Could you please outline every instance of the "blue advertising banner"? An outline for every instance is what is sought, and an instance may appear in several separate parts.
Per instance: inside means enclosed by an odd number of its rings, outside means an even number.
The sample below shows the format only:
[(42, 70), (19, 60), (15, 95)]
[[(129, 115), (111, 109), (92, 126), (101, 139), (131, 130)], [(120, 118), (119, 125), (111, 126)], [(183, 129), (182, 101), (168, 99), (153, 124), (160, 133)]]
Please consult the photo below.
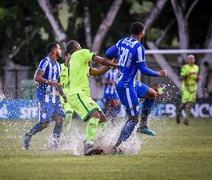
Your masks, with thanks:
[(10, 120), (27, 119), (37, 119), (38, 117), (38, 109), (37, 105), (36, 100), (2, 100), (4, 101), (0, 101), (0, 120)]
[[(26, 99), (28, 100), (6, 100), (0, 101), (0, 120), (11, 120), (30, 119), (38, 119), (38, 109), (37, 105), (36, 100), (30, 100)], [(175, 118), (176, 116), (176, 108), (177, 108), (176, 104), (172, 103), (156, 103), (154, 107), (151, 112), (152, 117), (160, 117)], [(198, 100), (197, 102), (191, 110), (191, 113), (193, 117), (200, 118), (212, 118), (212, 101), (210, 100)], [(182, 111), (182, 116), (184, 116), (186, 112)]]

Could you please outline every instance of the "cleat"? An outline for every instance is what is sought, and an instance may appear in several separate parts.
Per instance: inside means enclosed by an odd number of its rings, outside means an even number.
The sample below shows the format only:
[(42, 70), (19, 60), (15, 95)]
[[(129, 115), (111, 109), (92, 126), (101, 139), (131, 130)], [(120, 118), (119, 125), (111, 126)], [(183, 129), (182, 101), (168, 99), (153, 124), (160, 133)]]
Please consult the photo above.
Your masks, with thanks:
[(29, 149), (29, 145), (31, 137), (27, 132), (24, 137), (24, 149), (27, 149), (25, 150)]
[(87, 149), (84, 153), (85, 156), (97, 155), (101, 155), (99, 154), (103, 153), (103, 149), (99, 148), (91, 148)]
[(157, 134), (155, 132), (148, 128), (139, 127), (137, 130), (137, 132), (149, 135), (150, 136), (154, 136)]
[(84, 141), (84, 146), (85, 146), (84, 150), (84, 154), (85, 156), (98, 155), (102, 153), (103, 153), (103, 149), (99, 148), (94, 148), (93, 145), (93, 141)]

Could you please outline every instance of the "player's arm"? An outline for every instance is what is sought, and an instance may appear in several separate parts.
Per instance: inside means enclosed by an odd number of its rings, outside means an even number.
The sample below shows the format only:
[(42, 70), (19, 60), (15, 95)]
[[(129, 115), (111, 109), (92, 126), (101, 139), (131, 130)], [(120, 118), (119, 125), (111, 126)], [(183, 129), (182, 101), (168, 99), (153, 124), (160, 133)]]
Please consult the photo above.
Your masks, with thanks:
[(90, 75), (99, 76), (103, 74), (109, 70), (110, 69), (112, 69), (108, 66), (104, 66), (97, 68), (91, 67), (89, 73)]
[(146, 63), (145, 54), (145, 49), (141, 46), (139, 46), (136, 51), (137, 55), (136, 53), (137, 60), (136, 63), (138, 68), (142, 74), (149, 76), (158, 77), (156, 76), (165, 77), (167, 76), (167, 71), (165, 70), (155, 71), (147, 67)]
[(117, 58), (118, 50), (117, 45), (113, 45), (112, 47), (108, 48), (106, 52), (106, 56), (110, 59), (115, 58)]
[[(64, 92), (63, 90), (63, 86), (59, 86), (61, 87), (58, 87), (59, 94), (63, 97), (65, 103), (67, 103), (67, 97)], [(60, 77), (58, 81), (60, 84)]]
[[(89, 69), (89, 73), (90, 75), (99, 76), (103, 74), (112, 68), (108, 66), (101, 66), (103, 67), (96, 68), (92, 67)], [(117, 62), (117, 61), (115, 58), (111, 61), (113, 62)]]
[(94, 55), (92, 61), (93, 59), (93, 61), (106, 66), (117, 67), (118, 67), (118, 64), (117, 64), (106, 58), (100, 56)]
[(51, 81), (44, 78), (44, 72), (42, 70), (38, 69), (36, 72), (34, 80), (40, 83), (47, 84), (51, 85), (55, 87), (61, 87), (61, 84), (58, 82)]

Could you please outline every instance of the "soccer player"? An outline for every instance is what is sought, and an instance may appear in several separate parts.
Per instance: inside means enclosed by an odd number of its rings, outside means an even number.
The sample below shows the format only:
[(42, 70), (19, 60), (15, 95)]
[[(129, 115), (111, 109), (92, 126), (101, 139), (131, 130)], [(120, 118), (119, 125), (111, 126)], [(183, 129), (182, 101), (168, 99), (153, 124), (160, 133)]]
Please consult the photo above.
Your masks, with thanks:
[[(108, 70), (112, 67), (117, 67), (118, 65), (105, 58), (98, 56), (93, 52), (87, 49), (81, 49), (79, 42), (72, 40), (67, 43), (66, 50), (70, 53), (71, 57), (70, 66), (70, 84), (68, 94), (68, 102), (73, 110), (78, 114), (79, 114), (83, 121), (87, 122), (86, 129), (86, 139), (84, 143), (85, 148), (84, 151), (84, 155), (100, 154), (104, 150), (94, 147), (94, 141), (98, 126), (103, 124), (107, 121), (105, 116), (98, 105), (95, 101), (91, 99), (90, 94), (89, 75), (98, 75), (102, 74)], [(89, 62), (92, 61), (105, 65), (105, 66), (98, 68), (99, 69), (93, 68), (89, 68)]]
[(199, 74), (199, 68), (195, 63), (195, 56), (191, 54), (187, 56), (188, 62), (187, 64), (183, 65), (181, 71), (180, 75), (182, 82), (182, 96), (181, 103), (178, 109), (177, 110), (176, 122), (179, 124), (180, 122), (181, 112), (184, 108), (186, 112), (186, 118), (185, 116), (184, 123), (185, 125), (189, 125), (189, 121), (190, 111), (193, 105), (196, 101), (197, 89), (197, 83), (199, 79), (198, 72)]
[(60, 101), (59, 94), (63, 96), (65, 102), (67, 99), (63, 92), (62, 85), (58, 82), (61, 72), (61, 65), (57, 61), (61, 56), (62, 51), (58, 43), (52, 42), (47, 45), (47, 50), (48, 56), (43, 59), (40, 63), (36, 72), (34, 80), (38, 84), (37, 89), (36, 97), (37, 97), (39, 112), (39, 122), (34, 125), (30, 130), (30, 131), (25, 134), (24, 141), (24, 149), (28, 149), (30, 145), (30, 141), (32, 136), (46, 128), (50, 123), (51, 121), (55, 120), (55, 126), (53, 132), (53, 138), (54, 138), (53, 142), (54, 144), (52, 148), (57, 149), (59, 145), (59, 141), (62, 130), (62, 125), (65, 114), (63, 110), (62, 105)]
[[(65, 52), (65, 61), (62, 65), (61, 63), (62, 70), (60, 78), (61, 85), (62, 83), (64, 93), (67, 94), (68, 90), (69, 90), (70, 80), (70, 54), (67, 52)], [(65, 132), (68, 132), (70, 130), (71, 124), (73, 113), (73, 111), (70, 106), (69, 103), (65, 103), (63, 100), (63, 98), (61, 98), (61, 101), (66, 115), (65, 120), (64, 127)]]
[(117, 148), (121, 143), (129, 138), (133, 131), (136, 125), (139, 121), (140, 112), (139, 101), (138, 97), (146, 97), (142, 105), (142, 111), (141, 122), (138, 131), (148, 134), (153, 132), (148, 128), (146, 123), (148, 115), (150, 112), (152, 105), (153, 107), (154, 100), (157, 94), (153, 89), (142, 83), (136, 86), (134, 85), (136, 84), (135, 77), (139, 69), (142, 74), (155, 77), (159, 76), (162, 77), (167, 77), (167, 70), (154, 71), (150, 69), (146, 66), (145, 52), (144, 48), (140, 42), (145, 33), (145, 28), (143, 24), (139, 22), (135, 22), (131, 24), (130, 30), (131, 36), (124, 38), (119, 41), (114, 45), (107, 50), (106, 55), (109, 57), (115, 57), (118, 52), (118, 67), (121, 73), (121, 75), (116, 85), (116, 89), (120, 98), (121, 102), (125, 108), (127, 115), (128, 113), (129, 119), (125, 123), (122, 129), (119, 137), (116, 143), (113, 148), (114, 153), (117, 153)]
[(112, 116), (112, 118), (111, 122), (115, 124), (114, 119), (118, 113), (121, 105), (119, 97), (116, 90), (116, 81), (118, 77), (118, 69), (116, 68), (114, 68), (108, 71), (104, 74), (102, 82), (105, 86), (104, 87), (104, 97), (103, 99), (105, 107), (105, 111), (106, 115)]

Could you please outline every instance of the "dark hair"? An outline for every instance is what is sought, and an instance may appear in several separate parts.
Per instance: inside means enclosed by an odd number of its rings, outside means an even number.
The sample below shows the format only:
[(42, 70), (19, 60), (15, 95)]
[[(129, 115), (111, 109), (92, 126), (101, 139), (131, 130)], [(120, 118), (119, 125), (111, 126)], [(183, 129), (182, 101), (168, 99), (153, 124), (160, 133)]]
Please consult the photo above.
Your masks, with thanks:
[(50, 42), (51, 43), (48, 43), (47, 47), (47, 51), (48, 55), (54, 48), (57, 48), (58, 43), (56, 42)]
[(70, 53), (71, 54), (75, 51), (75, 47), (79, 44), (76, 40), (72, 40), (68, 42), (66, 46), (66, 53)]
[(131, 24), (130, 29), (130, 33), (133, 35), (137, 35), (144, 30), (144, 24), (143, 24), (139, 22), (135, 22)]

